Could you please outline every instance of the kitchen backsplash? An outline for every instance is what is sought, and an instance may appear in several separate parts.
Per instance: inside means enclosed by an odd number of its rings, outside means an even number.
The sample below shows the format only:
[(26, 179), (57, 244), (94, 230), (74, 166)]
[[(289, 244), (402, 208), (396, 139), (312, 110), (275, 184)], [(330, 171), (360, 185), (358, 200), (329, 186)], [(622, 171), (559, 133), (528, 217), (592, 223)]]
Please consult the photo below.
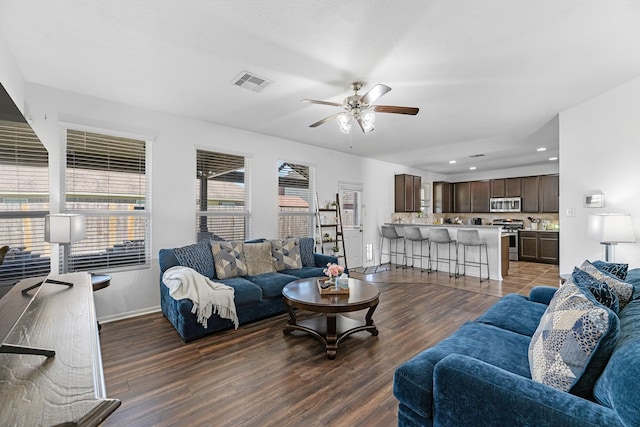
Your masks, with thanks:
[(559, 228), (559, 215), (556, 213), (495, 213), (473, 214), (455, 214), (451, 213), (439, 214), (433, 214), (426, 216), (420, 216), (416, 213), (392, 213), (391, 222), (396, 223), (419, 224), (435, 224), (440, 223), (441, 218), (445, 224), (447, 219), (459, 219), (463, 225), (471, 223), (472, 218), (482, 218), (482, 225), (490, 225), (494, 219), (507, 219), (523, 220), (525, 229), (531, 228), (531, 222), (530, 218), (538, 221), (538, 229), (541, 229), (542, 221), (549, 221), (548, 229), (554, 230)]

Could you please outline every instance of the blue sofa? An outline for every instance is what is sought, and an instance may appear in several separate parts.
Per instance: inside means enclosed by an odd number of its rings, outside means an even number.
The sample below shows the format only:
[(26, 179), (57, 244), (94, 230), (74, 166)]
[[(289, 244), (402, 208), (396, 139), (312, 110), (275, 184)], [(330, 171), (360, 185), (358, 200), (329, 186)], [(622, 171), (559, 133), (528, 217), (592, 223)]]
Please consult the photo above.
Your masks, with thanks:
[(529, 345), (544, 313), (557, 289), (550, 287), (535, 287), (528, 297), (514, 294), (506, 295), (476, 320), (465, 324), (450, 336), (434, 346), (416, 355), (398, 367), (394, 375), (393, 393), (399, 401), (398, 426), (533, 426), (537, 427), (546, 426), (640, 426), (640, 298), (640, 268), (628, 271), (625, 281), (634, 285), (632, 300), (619, 313), (619, 335), (604, 369), (586, 396), (581, 397), (532, 380), (528, 356)]
[[(302, 278), (324, 276), (323, 270), (328, 263), (337, 263), (337, 258), (328, 255), (313, 253), (313, 238), (300, 238), (300, 247), (303, 264), (303, 268), (288, 269), (251, 276), (244, 276), (219, 279), (214, 268), (210, 242), (206, 240), (181, 248), (163, 249), (159, 251), (161, 308), (164, 315), (174, 327), (185, 342), (189, 342), (220, 330), (230, 329), (234, 326), (231, 320), (221, 318), (214, 314), (208, 320), (206, 329), (197, 320), (196, 314), (192, 314), (193, 302), (188, 299), (176, 300), (170, 296), (168, 287), (164, 284), (162, 278), (165, 271), (172, 267), (181, 265), (192, 268), (216, 282), (225, 284), (234, 288), (234, 297), (239, 323), (244, 324), (285, 312), (282, 297), (282, 288), (292, 281)], [(179, 263), (176, 253), (179, 249), (182, 253), (187, 252), (192, 255), (189, 262)], [(246, 243), (256, 243), (265, 241), (265, 239), (259, 239)]]

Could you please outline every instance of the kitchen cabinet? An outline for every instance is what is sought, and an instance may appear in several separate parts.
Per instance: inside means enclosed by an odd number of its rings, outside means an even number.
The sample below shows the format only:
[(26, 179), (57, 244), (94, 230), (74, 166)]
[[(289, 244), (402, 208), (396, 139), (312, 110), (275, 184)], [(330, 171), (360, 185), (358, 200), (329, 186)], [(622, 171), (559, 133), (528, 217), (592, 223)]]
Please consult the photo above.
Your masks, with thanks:
[(421, 177), (407, 174), (395, 175), (395, 212), (419, 212), (421, 207)]
[(490, 190), (490, 197), (506, 197), (505, 194), (505, 179), (494, 179), (490, 181), (491, 192)]
[(559, 264), (559, 236), (557, 232), (529, 231), (519, 231), (519, 260), (524, 261), (545, 263), (554, 264)]
[(470, 184), (471, 206), (471, 213), (488, 213), (490, 210), (490, 202), (491, 182), (487, 180), (488, 181), (472, 181)]
[(559, 175), (544, 175), (540, 177), (540, 212), (559, 212)]
[(453, 208), (455, 213), (471, 213), (471, 199), (470, 182), (458, 182), (453, 184), (454, 200)]
[(522, 180), (522, 191), (521, 195), (522, 199), (522, 212), (539, 212), (539, 194), (540, 188), (539, 184), (540, 178), (539, 176), (523, 177)]
[(439, 182), (433, 182), (433, 205), (434, 213), (449, 213), (453, 211), (452, 206), (452, 186), (450, 183), (441, 181)]
[(522, 178), (519, 177), (515, 178), (509, 178), (505, 179), (505, 197), (521, 197)]

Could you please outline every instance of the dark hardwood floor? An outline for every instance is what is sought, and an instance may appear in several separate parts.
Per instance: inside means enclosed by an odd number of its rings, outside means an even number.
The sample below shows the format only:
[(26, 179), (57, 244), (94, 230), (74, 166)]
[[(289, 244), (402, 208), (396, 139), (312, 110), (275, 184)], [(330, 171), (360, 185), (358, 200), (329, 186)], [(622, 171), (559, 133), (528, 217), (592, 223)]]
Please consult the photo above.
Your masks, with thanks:
[[(399, 364), (449, 335), (463, 323), (474, 319), (505, 294), (514, 292), (525, 294), (535, 285), (558, 286), (558, 266), (511, 261), (509, 276), (501, 282), (491, 281), (480, 284), (477, 278), (467, 277), (453, 279), (444, 273), (428, 274), (412, 268), (396, 268), (370, 275), (351, 274), (376, 284), (381, 291), (380, 304), (373, 317), (380, 334), (375, 337), (366, 332), (356, 333), (340, 343), (335, 361), (326, 358), (323, 345), (314, 338), (296, 333), (287, 337), (281, 332), (288, 318), (285, 314), (242, 326), (237, 331), (224, 331), (185, 345), (168, 321), (159, 313), (103, 324), (100, 338), (108, 397), (122, 400), (122, 406), (104, 422), (106, 426), (397, 426), (397, 402), (392, 394), (393, 372)], [(364, 317), (364, 311), (352, 315)]]

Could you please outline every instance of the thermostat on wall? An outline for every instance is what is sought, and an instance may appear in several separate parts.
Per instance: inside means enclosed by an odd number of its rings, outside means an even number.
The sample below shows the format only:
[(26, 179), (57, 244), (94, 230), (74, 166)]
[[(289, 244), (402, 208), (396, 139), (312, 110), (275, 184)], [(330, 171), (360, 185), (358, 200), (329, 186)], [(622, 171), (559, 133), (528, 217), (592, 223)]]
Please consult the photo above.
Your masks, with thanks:
[(584, 194), (584, 208), (600, 208), (605, 207), (605, 200), (604, 193), (599, 192), (597, 193)]

